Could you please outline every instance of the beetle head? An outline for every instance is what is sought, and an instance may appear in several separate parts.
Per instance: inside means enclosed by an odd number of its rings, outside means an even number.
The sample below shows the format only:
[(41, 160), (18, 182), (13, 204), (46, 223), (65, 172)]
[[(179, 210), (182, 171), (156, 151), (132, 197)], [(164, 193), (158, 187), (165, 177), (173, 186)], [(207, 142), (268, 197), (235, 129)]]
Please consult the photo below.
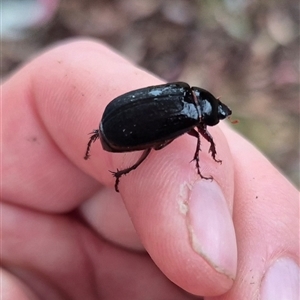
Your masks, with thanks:
[(200, 88), (193, 87), (193, 92), (194, 92), (198, 102), (197, 104), (199, 108), (199, 115), (201, 116), (201, 120), (204, 124), (209, 126), (213, 126), (219, 123), (220, 120), (222, 120), (231, 115), (232, 111), (224, 104), (217, 98), (215, 98), (212, 94), (205, 90)]
[(222, 120), (231, 115), (232, 113), (231, 109), (220, 101), (221, 100), (217, 99), (218, 103), (218, 116), (219, 120)]
[(213, 126), (219, 123), (219, 121), (224, 119), (230, 115), (231, 115), (232, 111), (224, 104), (218, 99), (214, 98), (207, 98), (203, 100), (203, 106), (204, 108), (202, 114), (202, 119), (205, 124), (209, 126)]

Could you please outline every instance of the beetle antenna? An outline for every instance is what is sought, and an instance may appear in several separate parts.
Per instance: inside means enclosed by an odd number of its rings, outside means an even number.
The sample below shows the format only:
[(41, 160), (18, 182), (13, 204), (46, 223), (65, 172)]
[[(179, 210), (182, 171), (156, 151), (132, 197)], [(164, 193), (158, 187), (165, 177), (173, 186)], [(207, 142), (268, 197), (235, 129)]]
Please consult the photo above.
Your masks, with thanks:
[(232, 120), (230, 116), (228, 118), (232, 125), (233, 124), (238, 124), (239, 122), (239, 120), (238, 119)]

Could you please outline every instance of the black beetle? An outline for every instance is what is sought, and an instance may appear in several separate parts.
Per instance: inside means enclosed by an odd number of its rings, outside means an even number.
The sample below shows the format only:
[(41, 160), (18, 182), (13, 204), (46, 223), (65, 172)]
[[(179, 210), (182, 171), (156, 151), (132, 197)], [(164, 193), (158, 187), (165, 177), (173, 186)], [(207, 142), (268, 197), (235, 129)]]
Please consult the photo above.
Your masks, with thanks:
[(121, 176), (127, 174), (138, 167), (146, 158), (149, 154), (151, 149), (160, 150), (170, 143), (176, 138), (186, 133), (197, 138), (197, 144), (195, 153), (193, 159), (196, 163), (197, 172), (201, 178), (212, 179), (212, 177), (205, 177), (201, 174), (199, 163), (200, 139), (200, 133), (210, 144), (209, 151), (215, 161), (221, 163), (221, 161), (216, 159), (216, 151), (215, 144), (212, 137), (205, 127), (209, 126), (213, 126), (219, 123), (219, 121), (231, 115), (231, 111), (228, 107), (206, 90), (196, 87), (190, 87), (187, 83), (181, 82), (175, 82), (143, 88), (126, 93), (112, 100), (107, 106), (104, 112), (98, 129), (91, 132), (92, 135), (87, 145), (87, 149), (84, 158), (88, 160), (91, 144), (100, 138), (103, 149), (109, 152), (128, 152), (140, 150), (144, 150), (143, 154), (135, 164), (123, 170), (118, 170), (112, 173), (116, 179), (115, 184), (115, 189), (118, 193), (118, 185)]

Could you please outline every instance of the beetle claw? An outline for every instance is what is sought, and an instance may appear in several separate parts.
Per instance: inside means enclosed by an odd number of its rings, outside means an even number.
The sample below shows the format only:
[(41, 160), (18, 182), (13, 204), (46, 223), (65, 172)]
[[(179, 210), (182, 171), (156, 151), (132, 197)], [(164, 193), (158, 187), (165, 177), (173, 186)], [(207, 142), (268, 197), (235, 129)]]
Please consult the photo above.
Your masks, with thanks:
[(109, 171), (112, 175), (112, 176), (116, 178), (117, 176), (118, 171), (119, 172), (118, 168), (117, 171), (113, 171), (109, 170)]

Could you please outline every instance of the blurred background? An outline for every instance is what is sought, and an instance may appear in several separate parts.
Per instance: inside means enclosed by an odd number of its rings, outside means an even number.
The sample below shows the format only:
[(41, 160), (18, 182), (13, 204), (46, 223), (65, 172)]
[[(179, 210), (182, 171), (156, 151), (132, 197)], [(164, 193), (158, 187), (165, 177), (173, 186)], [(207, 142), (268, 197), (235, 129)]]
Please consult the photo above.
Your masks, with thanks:
[(256, 145), (291, 181), (299, 187), (299, 113), (300, 109), (299, 78), (299, 1), (293, 0), (107, 0), (1, 0), (2, 21), (1, 26), (1, 74), (2, 80), (21, 64), (46, 46), (71, 37), (87, 36), (103, 40), (122, 53), (132, 61), (156, 74), (166, 81), (185, 81), (192, 85), (203, 87), (222, 99), (233, 111), (233, 119), (239, 119), (239, 123), (233, 126)]

